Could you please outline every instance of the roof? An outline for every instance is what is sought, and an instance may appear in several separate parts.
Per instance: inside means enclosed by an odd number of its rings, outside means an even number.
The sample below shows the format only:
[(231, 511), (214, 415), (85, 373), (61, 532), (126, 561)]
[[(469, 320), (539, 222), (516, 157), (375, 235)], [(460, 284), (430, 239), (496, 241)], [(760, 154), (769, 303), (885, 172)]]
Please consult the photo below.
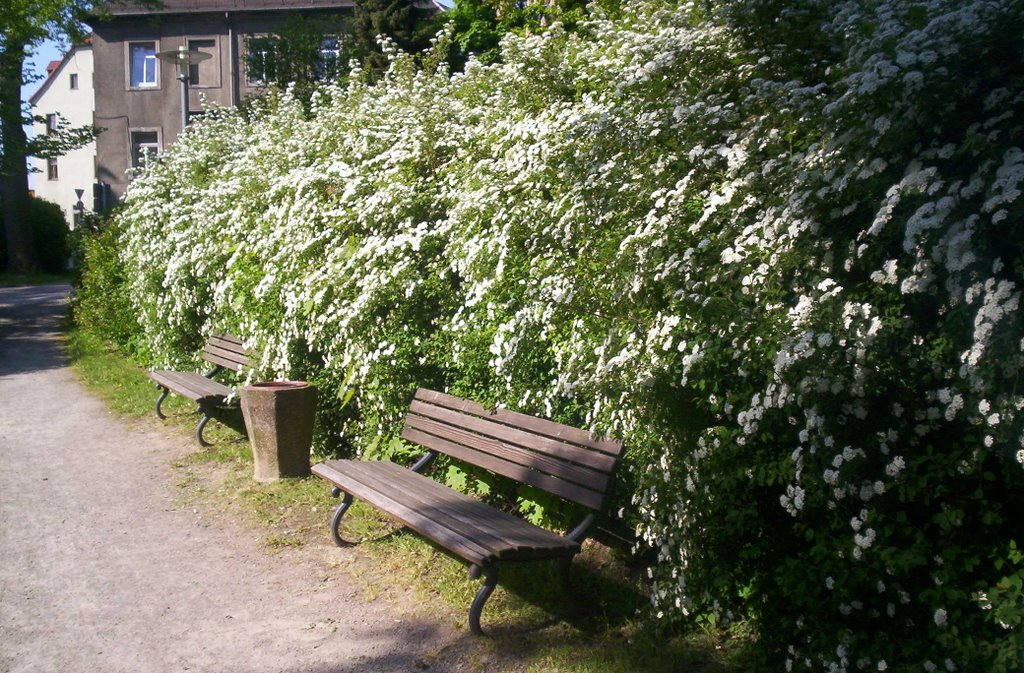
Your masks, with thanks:
[[(129, 0), (125, 2), (116, 2), (108, 4), (107, 11), (110, 16), (120, 16), (205, 13), (298, 10), (352, 9), (356, 0), (163, 0), (157, 5)], [(434, 0), (412, 0), (417, 9), (438, 11), (444, 8)]]
[(74, 45), (66, 52), (61, 60), (57, 61), (51, 61), (47, 67), (47, 77), (36, 91), (28, 100), (30, 104), (34, 106), (56, 78), (58, 73), (61, 69), (77, 51), (92, 48), (90, 35), (84, 43)]
[(109, 15), (114, 16), (204, 13), (209, 12), (238, 12), (316, 9), (348, 9), (354, 6), (354, 0), (163, 0), (158, 6), (139, 2), (128, 2), (111, 4), (107, 9)]

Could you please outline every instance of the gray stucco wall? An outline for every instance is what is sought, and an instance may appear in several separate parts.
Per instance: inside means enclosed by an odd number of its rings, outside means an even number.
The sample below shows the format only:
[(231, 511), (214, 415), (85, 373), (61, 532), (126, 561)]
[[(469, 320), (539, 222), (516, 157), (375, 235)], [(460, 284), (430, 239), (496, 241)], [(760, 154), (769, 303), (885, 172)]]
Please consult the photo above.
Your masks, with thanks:
[[(128, 63), (128, 43), (139, 41), (156, 41), (157, 51), (176, 50), (190, 39), (213, 39), (218, 67), (209, 84), (189, 87), (189, 110), (193, 114), (203, 109), (202, 96), (210, 103), (229, 106), (260, 89), (247, 86), (244, 70), (245, 37), (270, 32), (287, 17), (286, 13), (218, 13), (167, 15), (148, 17), (131, 16), (117, 17), (94, 24), (93, 48), (95, 60), (95, 125), (103, 129), (97, 139), (97, 181), (109, 184), (116, 199), (123, 196), (130, 178), (127, 174), (130, 164), (130, 130), (158, 130), (162, 148), (171, 145), (181, 131), (181, 89), (176, 66), (158, 61), (157, 87), (134, 89), (129, 86)], [(336, 9), (325, 14), (337, 15)]]

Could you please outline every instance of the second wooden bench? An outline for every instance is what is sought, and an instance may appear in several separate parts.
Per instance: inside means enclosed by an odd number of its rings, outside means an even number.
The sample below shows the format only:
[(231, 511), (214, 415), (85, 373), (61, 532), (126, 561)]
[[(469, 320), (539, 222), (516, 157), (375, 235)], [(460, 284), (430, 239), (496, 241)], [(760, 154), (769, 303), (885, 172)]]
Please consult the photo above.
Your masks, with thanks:
[(240, 338), (227, 334), (211, 335), (202, 352), (202, 359), (214, 365), (214, 369), (205, 374), (161, 370), (148, 372), (148, 376), (155, 382), (157, 389), (161, 391), (156, 403), (156, 412), (159, 418), (164, 419), (165, 415), (161, 412), (161, 405), (171, 391), (194, 401), (202, 417), (197, 426), (195, 436), (201, 446), (210, 446), (203, 438), (203, 431), (216, 407), (225, 403), (226, 398), (234, 392), (232, 388), (211, 378), (226, 368), (237, 373), (244, 367), (250, 366), (250, 358)]

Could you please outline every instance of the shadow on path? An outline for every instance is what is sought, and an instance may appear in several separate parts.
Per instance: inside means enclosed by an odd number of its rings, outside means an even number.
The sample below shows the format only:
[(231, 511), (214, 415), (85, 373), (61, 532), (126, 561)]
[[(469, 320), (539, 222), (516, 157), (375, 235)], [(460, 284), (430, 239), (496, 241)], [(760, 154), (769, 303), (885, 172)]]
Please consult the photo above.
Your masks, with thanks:
[(128, 426), (84, 390), (66, 364), (61, 335), (67, 311), (68, 285), (0, 288), (0, 673), (36, 673), (48, 671), (254, 673), (340, 669), (408, 673), (435, 643), (448, 638), (443, 626), (405, 615), (414, 605), (401, 594), (378, 601), (361, 600), (362, 579), (344, 571), (344, 549), (269, 555), (259, 535), (242, 522), (191, 501), (179, 474), (168, 466), (193, 451), (192, 443), (174, 434)]
[(70, 292), (70, 285), (62, 284), (0, 288), (0, 378), (64, 367), (66, 363), (62, 339), (62, 325)]

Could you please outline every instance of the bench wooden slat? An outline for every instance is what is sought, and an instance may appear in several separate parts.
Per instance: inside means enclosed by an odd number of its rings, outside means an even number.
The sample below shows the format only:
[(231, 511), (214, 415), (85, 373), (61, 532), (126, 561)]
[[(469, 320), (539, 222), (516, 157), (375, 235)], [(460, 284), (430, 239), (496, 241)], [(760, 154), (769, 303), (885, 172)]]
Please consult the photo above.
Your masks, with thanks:
[[(401, 489), (393, 489), (394, 483), (387, 474), (387, 463), (379, 461), (358, 461), (347, 466), (352, 477), (375, 492), (383, 493), (409, 510), (403, 514), (395, 513), (400, 521), (414, 529), (423, 527), (426, 521), (439, 529), (426, 536), (448, 549), (455, 547), (454, 552), (474, 562), (491, 558), (495, 555), (494, 547), (501, 542), (485, 535), (467, 535), (460, 521), (450, 515), (450, 504), (434, 495), (432, 505), (425, 504), (431, 499), (426, 496), (418, 498), (414, 495), (418, 489), (407, 484)], [(471, 556), (466, 556), (459, 550), (471, 550)]]
[(248, 361), (240, 362), (236, 356), (230, 357), (223, 356), (223, 352), (214, 351), (208, 347), (202, 352), (202, 358), (206, 361), (216, 364), (236, 372), (240, 371), (244, 367), (249, 365)]
[(463, 503), (463, 507), (452, 515), (460, 520), (459, 529), (466, 531), (467, 536), (472, 537), (474, 529), (484, 531), (488, 536), (499, 541), (495, 547), (501, 558), (510, 552), (517, 553), (532, 551), (548, 554), (554, 549), (563, 550), (571, 548), (578, 549), (578, 544), (562, 536), (534, 525), (509, 513), (494, 508), (478, 500), (393, 463), (382, 463), (381, 472), (387, 475), (388, 483), (399, 484), (414, 497), (423, 498), (424, 504), (429, 505), (442, 501)]
[(149, 377), (158, 384), (194, 401), (204, 398), (206, 394), (192, 389), (174, 377), (172, 372), (156, 371), (158, 372), (149, 372)]
[(245, 360), (249, 360), (249, 352), (244, 346), (230, 342), (215, 339), (211, 339), (205, 345), (205, 349), (213, 349), (223, 353), (227, 357), (236, 357)]
[(180, 372), (166, 372), (167, 378), (180, 386), (196, 392), (203, 395), (226, 395), (230, 393), (230, 389), (227, 386), (196, 373)]
[[(239, 372), (242, 367), (250, 366), (251, 360), (248, 352), (241, 339), (232, 335), (222, 334), (210, 336), (202, 351), (204, 359)], [(212, 358), (222, 358), (218, 360)]]
[(416, 391), (414, 399), (470, 414), (498, 421), (552, 438), (586, 446), (614, 457), (620, 456), (623, 445), (621, 441), (594, 437), (590, 432), (552, 421), (504, 409), (489, 410), (477, 403), (433, 390), (421, 388)]
[(246, 352), (242, 339), (237, 336), (225, 333), (211, 334), (208, 339), (208, 343), (213, 343), (229, 349), (237, 349), (237, 352), (245, 354)]
[(179, 394), (195, 401), (206, 400), (221, 400), (231, 393), (231, 388), (195, 373), (167, 371), (155, 371), (149, 373), (150, 378)]
[(481, 417), (443, 407), (428, 404), (414, 400), (409, 407), (409, 412), (468, 429), (478, 433), (529, 449), (534, 452), (545, 454), (560, 461), (574, 463), (599, 472), (609, 473), (614, 469), (616, 462), (615, 457), (584, 447), (500, 423), (488, 417)]
[[(356, 496), (373, 504), (431, 540), (473, 563), (497, 559), (524, 559), (547, 558), (575, 554), (579, 548), (578, 544), (513, 516), (496, 510), (481, 502), (398, 465), (384, 461), (330, 461), (314, 467), (314, 472)], [(377, 495), (390, 501), (385, 507), (372, 501)], [(431, 533), (423, 532), (423, 527), (434, 527)]]
[(213, 350), (222, 353), (227, 357), (236, 358), (240, 360), (249, 360), (249, 353), (243, 346), (229, 342), (214, 340), (212, 339), (205, 344), (205, 350)]
[(472, 544), (480, 548), (487, 558), (495, 557), (510, 546), (509, 529), (503, 537), (481, 526), (482, 517), (473, 515), (474, 510), (479, 510), (483, 504), (432, 480), (388, 461), (354, 461), (344, 466), (366, 484), (378, 490), (384, 490), (410, 507), (420, 515), (435, 521)]
[(474, 450), (448, 440), (428, 434), (415, 428), (405, 427), (401, 437), (425, 447), (473, 464), (523, 483), (531, 485), (591, 509), (600, 509), (603, 499), (603, 494), (586, 488)]
[[(492, 426), (497, 425), (474, 417), (470, 417), (445, 410), (439, 411), (456, 416), (447, 423), (435, 419), (410, 414), (405, 418), (408, 426), (457, 443), (501, 459), (581, 485), (603, 494), (609, 481), (608, 474), (555, 459), (486, 435), (476, 434), (470, 430), (488, 433), (505, 434), (499, 429), (507, 426), (498, 426), (496, 431)], [(516, 439), (526, 442), (531, 436), (527, 435)]]
[(526, 430), (500, 422), (496, 417), (474, 415), (442, 406), (434, 405), (415, 400), (410, 405), (409, 412), (418, 414), (468, 428), (483, 434), (549, 455), (559, 460), (571, 462), (588, 467), (601, 472), (609, 473), (615, 468), (617, 457), (596, 451), (589, 447)]
[(416, 511), (392, 497), (396, 492), (392, 490), (388, 495), (366, 484), (354, 474), (344, 471), (328, 469), (331, 463), (320, 463), (311, 468), (314, 473), (330, 481), (343, 490), (389, 514), (396, 517), (403, 523), (425, 537), (434, 541), (472, 563), (482, 563), (487, 559), (488, 551), (453, 534), (448, 529), (437, 523), (417, 514)]
[(172, 372), (161, 372), (168, 381), (201, 395), (226, 395), (230, 393), (230, 388), (218, 382), (196, 373), (186, 372)]

